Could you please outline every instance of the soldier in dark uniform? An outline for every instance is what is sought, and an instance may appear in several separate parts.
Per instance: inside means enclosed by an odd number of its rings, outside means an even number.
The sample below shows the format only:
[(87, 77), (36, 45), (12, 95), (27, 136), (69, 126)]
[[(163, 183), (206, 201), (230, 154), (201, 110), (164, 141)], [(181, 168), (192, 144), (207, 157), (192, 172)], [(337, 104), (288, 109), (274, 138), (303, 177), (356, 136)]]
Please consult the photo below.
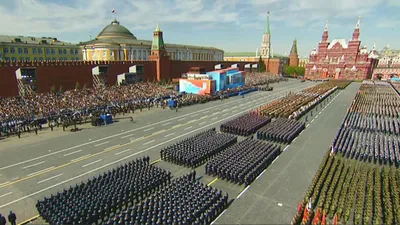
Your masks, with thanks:
[(7, 221), (6, 221), (5, 217), (0, 214), (0, 225), (6, 225)]
[(10, 213), (8, 216), (8, 221), (9, 221), (11, 225), (16, 225), (16, 218), (17, 220), (15, 213), (14, 214), (11, 210)]

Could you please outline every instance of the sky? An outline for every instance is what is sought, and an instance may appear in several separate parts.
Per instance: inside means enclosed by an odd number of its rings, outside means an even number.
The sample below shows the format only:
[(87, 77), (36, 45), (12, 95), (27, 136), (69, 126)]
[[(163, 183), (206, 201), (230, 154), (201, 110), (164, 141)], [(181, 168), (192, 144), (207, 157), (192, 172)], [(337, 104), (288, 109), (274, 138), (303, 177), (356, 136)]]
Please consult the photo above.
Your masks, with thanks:
[[(266, 23), (267, 12), (270, 11), (271, 31), (272, 36), (271, 41), (274, 52), (282, 55), (288, 54), (294, 39), (298, 40), (298, 49), (300, 57), (308, 56), (312, 49), (316, 47), (321, 39), (327, 18), (329, 22), (329, 39), (343, 38), (348, 41), (351, 37), (359, 15), (361, 18), (360, 39), (370, 50), (375, 42), (378, 50), (388, 45), (392, 48), (400, 49), (400, 22), (399, 18), (400, 0), (241, 0), (110, 0), (0, 0), (0, 26), (2, 35), (12, 35), (57, 37), (59, 40), (76, 43), (94, 38), (98, 33), (116, 17), (120, 24), (126, 27), (139, 39), (151, 40), (153, 31), (157, 23), (164, 32), (164, 39), (165, 43), (187, 44), (217, 47), (227, 52), (255, 52), (260, 46)], [(115, 8), (115, 14), (111, 13)]]

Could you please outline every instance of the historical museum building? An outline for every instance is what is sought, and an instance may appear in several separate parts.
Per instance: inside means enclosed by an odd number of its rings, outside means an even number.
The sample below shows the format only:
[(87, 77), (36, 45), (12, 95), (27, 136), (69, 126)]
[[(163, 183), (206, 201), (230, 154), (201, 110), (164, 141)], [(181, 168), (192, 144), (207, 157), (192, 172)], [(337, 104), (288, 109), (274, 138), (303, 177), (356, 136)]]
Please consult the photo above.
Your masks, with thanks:
[(67, 61), (74, 60), (72, 61), (82, 60), (82, 54), (80, 49), (77, 45), (61, 41), (56, 38), (52, 37), (34, 37), (14, 36), (0, 35), (0, 61), (9, 61), (13, 62), (20, 61), (31, 61), (35, 62), (48, 61)]
[(298, 65), (297, 45), (297, 41), (295, 40), (292, 45), (291, 52), (289, 57), (276, 54), (275, 56), (272, 46), (271, 40), (270, 19), (270, 15), (268, 11), (266, 27), (262, 36), (262, 40), (260, 50), (260, 52), (258, 48), (255, 53), (246, 52), (238, 53), (225, 53), (224, 61), (239, 61), (254, 62), (258, 62), (260, 57), (261, 57), (264, 62), (266, 66), (267, 71), (276, 74), (283, 74), (283, 67), (290, 64), (294, 65)]
[[(140, 40), (125, 27), (121, 25), (115, 18), (111, 23), (104, 28), (95, 39), (87, 42), (80, 43), (82, 49), (83, 59), (88, 61), (105, 60), (109, 61), (126, 60), (147, 60), (151, 53), (152, 41), (150, 40)], [(217, 61), (222, 60), (224, 54), (223, 50), (211, 47), (198, 46), (174, 44), (165, 43), (165, 48), (169, 57), (173, 60), (198, 61)], [(161, 31), (158, 24), (156, 30)]]
[(359, 18), (354, 31), (351, 40), (347, 42), (345, 39), (335, 39), (331, 41), (328, 40), (328, 22), (327, 22), (323, 33), (321, 42), (318, 45), (318, 50), (314, 48), (310, 55), (309, 61), (306, 65), (305, 77), (311, 79), (323, 79), (327, 78), (340, 79), (348, 79), (355, 80), (370, 79), (372, 75), (372, 72), (378, 61), (378, 56), (372, 51), (368, 51), (366, 46), (361, 46), (361, 42), (359, 38), (360, 34), (360, 20)]

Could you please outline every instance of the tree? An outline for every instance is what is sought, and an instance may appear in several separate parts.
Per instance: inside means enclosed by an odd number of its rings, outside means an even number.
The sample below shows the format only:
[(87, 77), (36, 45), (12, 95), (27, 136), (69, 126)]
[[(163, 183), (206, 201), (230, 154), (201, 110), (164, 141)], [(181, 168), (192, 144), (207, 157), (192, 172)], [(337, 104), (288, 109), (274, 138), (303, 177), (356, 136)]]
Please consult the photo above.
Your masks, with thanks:
[(283, 69), (284, 74), (288, 76), (293, 76), (295, 73), (295, 68), (287, 65), (285, 65)]
[(266, 66), (264, 60), (263, 61), (261, 55), (259, 58), (259, 63), (258, 61), (259, 66), (258, 64), (259, 68), (259, 72), (266, 72)]
[(80, 89), (80, 85), (78, 81), (77, 83), (76, 81), (75, 90), (79, 90)]
[(299, 76), (304, 76), (305, 74), (305, 68), (303, 67), (295, 67), (295, 73)]

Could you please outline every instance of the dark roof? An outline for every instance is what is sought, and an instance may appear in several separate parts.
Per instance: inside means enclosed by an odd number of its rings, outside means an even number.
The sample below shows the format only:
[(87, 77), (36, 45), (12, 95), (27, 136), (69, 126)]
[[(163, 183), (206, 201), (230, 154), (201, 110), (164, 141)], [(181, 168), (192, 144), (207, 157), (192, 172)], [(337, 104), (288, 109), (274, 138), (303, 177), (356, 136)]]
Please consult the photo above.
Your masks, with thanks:
[(98, 39), (109, 38), (120, 38), (135, 39), (136, 41), (136, 37), (125, 27), (119, 24), (120, 23), (116, 20), (114, 20), (101, 31), (97, 37)]

